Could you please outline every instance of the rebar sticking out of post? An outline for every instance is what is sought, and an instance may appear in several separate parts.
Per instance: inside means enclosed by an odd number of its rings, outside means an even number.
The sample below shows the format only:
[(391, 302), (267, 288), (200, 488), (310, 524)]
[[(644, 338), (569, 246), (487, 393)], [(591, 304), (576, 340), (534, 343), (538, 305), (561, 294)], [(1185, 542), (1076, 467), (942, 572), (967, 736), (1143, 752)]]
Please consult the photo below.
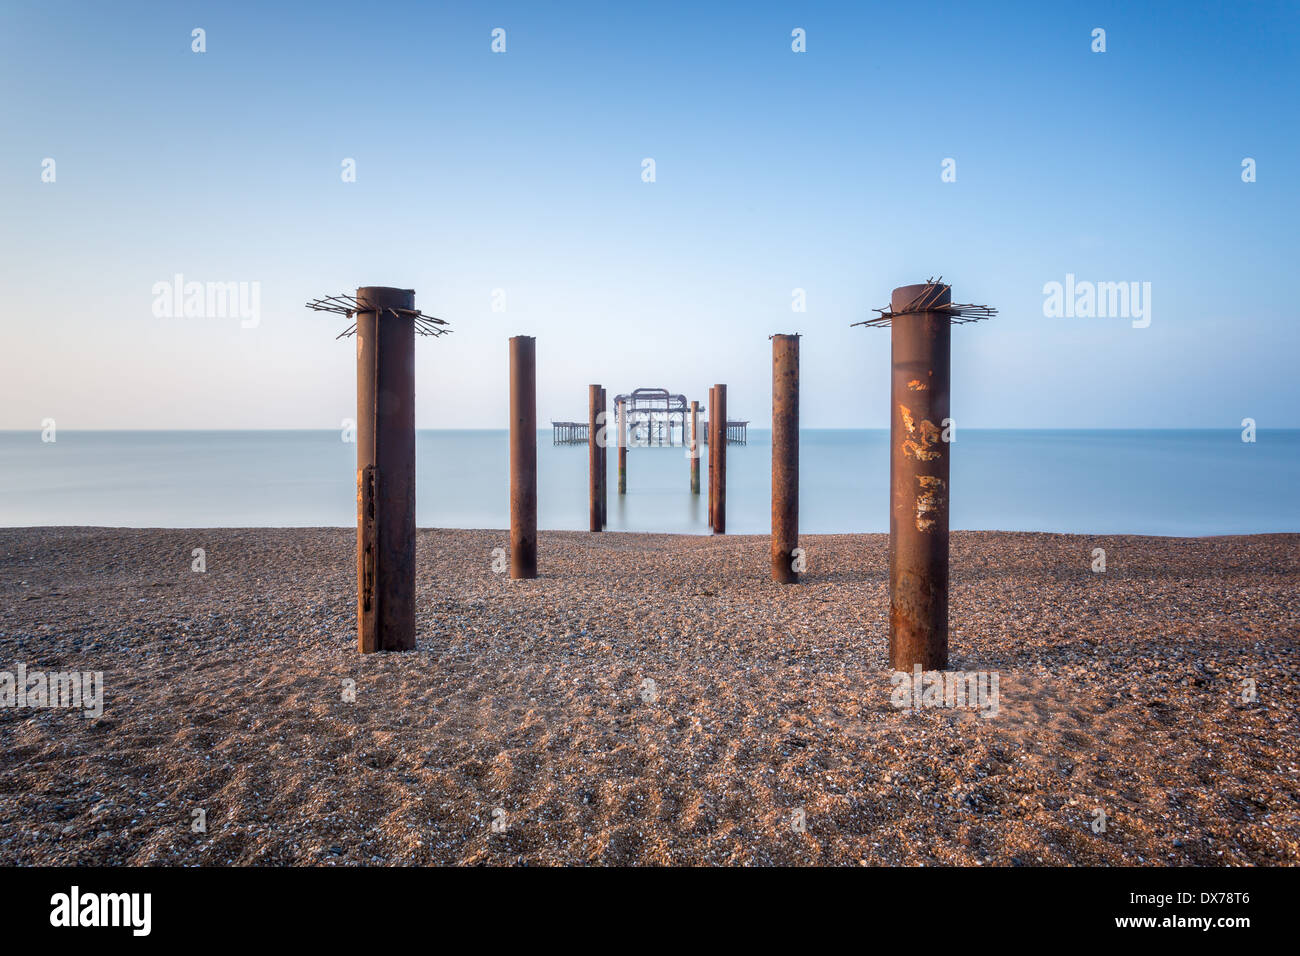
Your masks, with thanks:
[(601, 450), (598, 444), (599, 428), (598, 416), (600, 404), (601, 386), (593, 384), (589, 386), (589, 406), (588, 439), (589, 461), (589, 532), (600, 532), (603, 528), (601, 501), (602, 494), (601, 483)]
[(690, 479), (691, 493), (697, 496), (700, 492), (700, 448), (698, 437), (699, 401), (691, 401), (689, 416)]
[(796, 583), (798, 579), (793, 551), (798, 547), (799, 456), (799, 335), (780, 334), (772, 336), (773, 356), (773, 380), (771, 508), (771, 571), (773, 580), (784, 583)]
[(537, 578), (537, 483), (535, 338), (521, 335), (509, 339), (510, 389), (510, 576), (515, 579)]

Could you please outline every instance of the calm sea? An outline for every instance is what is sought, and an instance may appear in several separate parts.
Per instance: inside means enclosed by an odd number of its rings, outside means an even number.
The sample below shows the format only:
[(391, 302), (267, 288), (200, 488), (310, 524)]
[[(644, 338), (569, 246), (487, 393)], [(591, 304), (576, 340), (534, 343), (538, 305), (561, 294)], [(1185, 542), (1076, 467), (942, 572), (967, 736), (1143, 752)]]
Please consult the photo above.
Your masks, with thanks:
[[(964, 429), (952, 450), (952, 528), (1181, 535), (1300, 531), (1300, 430), (1261, 430), (1252, 445), (1234, 430), (1050, 431)], [(160, 527), (253, 526), (353, 526), (355, 445), (342, 442), (339, 431), (60, 432), (55, 443), (43, 443), (39, 432), (0, 432), (0, 525), (82, 525)], [(878, 430), (805, 430), (801, 436), (801, 532), (887, 532), (888, 433)], [(419, 431), (417, 442), (417, 518), (420, 527), (504, 528), (508, 525), (508, 451), (505, 431)], [(689, 494), (689, 463), (682, 448), (629, 449), (628, 494), (616, 495), (615, 453), (610, 449), (610, 530), (705, 533), (705, 497)], [(546, 530), (587, 528), (586, 446), (553, 446), (549, 429), (539, 433), (539, 525)], [(749, 445), (729, 447), (728, 531), (763, 534), (769, 530), (770, 432), (751, 429)]]

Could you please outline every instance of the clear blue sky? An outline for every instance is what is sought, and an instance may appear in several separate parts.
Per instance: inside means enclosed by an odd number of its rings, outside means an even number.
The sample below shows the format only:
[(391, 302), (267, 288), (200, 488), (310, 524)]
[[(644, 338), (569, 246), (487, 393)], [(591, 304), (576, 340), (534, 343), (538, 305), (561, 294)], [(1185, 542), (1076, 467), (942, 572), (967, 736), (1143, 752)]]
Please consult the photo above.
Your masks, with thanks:
[[(883, 428), (887, 423), (888, 331), (847, 328), (887, 302), (891, 288), (943, 273), (959, 300), (997, 305), (998, 318), (954, 331), (953, 415), (966, 427), (1237, 427), (1249, 415), (1263, 428), (1300, 426), (1296, 240), (1300, 5), (1294, 3), (734, 4), (192, 3), (6, 2), (0, 8), (0, 258), (5, 346), (0, 352), (0, 428), (129, 428), (334, 428), (354, 411), (354, 355), (335, 318), (304, 311), (305, 299), (374, 283), (416, 288), (420, 307), (454, 322), (455, 336), (418, 343), (417, 421), (420, 427), (505, 427), (507, 336), (538, 335), (539, 419), (581, 417), (589, 381), (616, 391), (656, 384), (700, 398), (712, 382), (728, 382), (732, 412), (764, 425), (770, 412), (770, 332), (803, 331), (804, 425)], [(1151, 326), (1136, 330), (1126, 318), (1045, 318), (1043, 286), (1070, 273), (1082, 280), (1151, 282)], [(261, 320), (155, 317), (152, 287), (179, 272), (188, 280), (260, 282)], [(806, 289), (807, 313), (791, 312), (792, 289)], [(1257, 160), (1257, 182), (1241, 182), (1244, 157)], [(206, 30), (207, 53), (191, 52), (193, 28)], [(793, 28), (806, 30), (807, 53), (791, 52)], [(941, 161), (956, 159), (957, 182), (941, 182)], [(495, 27), (506, 29), (507, 53), (490, 51)], [(641, 182), (643, 158), (655, 159), (657, 182)], [(356, 159), (357, 182), (341, 181), (343, 159)], [(56, 182), (41, 182), (43, 158), (56, 160)], [(1106, 53), (1091, 52), (1095, 27), (1106, 29)], [(492, 311), (492, 290), (505, 289), (506, 312)]]

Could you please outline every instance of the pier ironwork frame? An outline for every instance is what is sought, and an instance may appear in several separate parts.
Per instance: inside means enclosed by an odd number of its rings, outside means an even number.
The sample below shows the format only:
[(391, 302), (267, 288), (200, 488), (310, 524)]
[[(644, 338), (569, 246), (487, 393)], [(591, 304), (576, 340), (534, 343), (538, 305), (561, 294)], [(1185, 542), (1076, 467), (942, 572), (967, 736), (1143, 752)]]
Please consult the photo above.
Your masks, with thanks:
[[(661, 388), (643, 387), (614, 397), (615, 408), (622, 402), (627, 431), (626, 447), (686, 446), (690, 443), (689, 428), (691, 404), (684, 395)], [(553, 445), (585, 445), (588, 441), (588, 422), (552, 420)], [(749, 421), (732, 420), (727, 422), (726, 435), (728, 444), (746, 445)], [(708, 422), (702, 418), (700, 425), (703, 444), (708, 445)], [(700, 405), (699, 413), (708, 411)]]

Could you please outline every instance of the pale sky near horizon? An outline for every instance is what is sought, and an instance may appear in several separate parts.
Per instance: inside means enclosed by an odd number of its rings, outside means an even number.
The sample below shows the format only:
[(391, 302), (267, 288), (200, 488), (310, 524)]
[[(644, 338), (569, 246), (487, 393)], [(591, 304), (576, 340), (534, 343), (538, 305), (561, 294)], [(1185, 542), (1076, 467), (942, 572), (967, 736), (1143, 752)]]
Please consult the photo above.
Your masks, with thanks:
[[(662, 386), (703, 400), (710, 383), (727, 382), (731, 414), (765, 426), (770, 412), (770, 333), (802, 331), (803, 425), (810, 427), (886, 427), (889, 331), (848, 327), (888, 302), (891, 288), (943, 274), (958, 301), (994, 304), (998, 317), (953, 331), (953, 415), (964, 427), (1236, 427), (1249, 416), (1263, 428), (1300, 426), (1300, 330), (1295, 305), (1300, 7), (1295, 4), (919, 4), (606, 5), (464, 4), (42, 3), (12, 0), (0, 8), (0, 278), (4, 286), (0, 429), (157, 428), (333, 428), (356, 412), (353, 344), (333, 339), (347, 321), (303, 309), (306, 299), (375, 284), (415, 288), (419, 307), (453, 322), (453, 336), (417, 342), (417, 426), (504, 428), (508, 336), (537, 335), (539, 420), (584, 418), (586, 386)], [(1077, 281), (1150, 283), (1150, 326), (1136, 329), (1128, 317), (1045, 316), (1045, 284)], [(185, 281), (258, 283), (258, 320), (155, 315), (155, 284)], [(806, 30), (806, 52), (791, 51), (793, 29)], [(506, 52), (492, 52), (493, 29), (505, 29)], [(192, 52), (194, 28), (205, 30), (206, 53)], [(1094, 28), (1105, 29), (1106, 52), (1092, 52)], [(806, 312), (791, 310), (794, 289), (806, 292)], [(643, 182), (643, 159), (655, 160), (655, 182)], [(1257, 181), (1243, 182), (1243, 160), (1253, 160)]]

